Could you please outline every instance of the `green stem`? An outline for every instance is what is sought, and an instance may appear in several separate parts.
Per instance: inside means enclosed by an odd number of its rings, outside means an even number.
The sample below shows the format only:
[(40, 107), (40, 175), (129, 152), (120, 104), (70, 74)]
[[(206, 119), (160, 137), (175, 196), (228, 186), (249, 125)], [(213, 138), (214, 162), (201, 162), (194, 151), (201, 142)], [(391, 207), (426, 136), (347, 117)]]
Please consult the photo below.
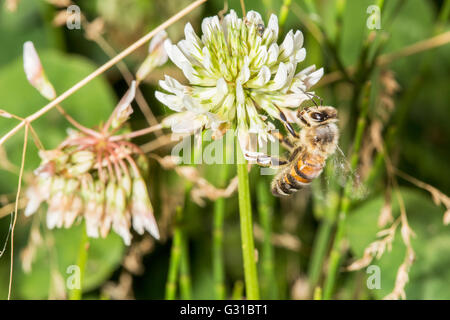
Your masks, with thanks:
[(237, 137), (236, 137), (238, 185), (239, 197), (240, 224), (241, 230), (241, 239), (244, 269), (244, 274), (247, 299), (252, 300), (259, 299), (259, 291), (255, 252), (253, 234), (252, 213), (247, 163), (242, 153)]
[[(225, 276), (224, 275), (223, 246), (223, 238), (224, 230), (223, 230), (225, 211), (225, 198), (219, 198), (214, 203), (213, 230), (213, 242), (212, 247), (213, 267), (214, 289), (216, 299), (221, 300), (226, 299), (226, 293), (224, 281)], [(229, 165), (223, 163), (219, 181), (219, 187), (224, 187), (227, 181)]]
[(69, 300), (82, 300), (82, 286), (88, 257), (89, 241), (84, 224), (80, 243), (78, 255), (77, 264), (79, 268), (79, 288), (72, 289), (69, 293)]
[(313, 298), (313, 300), (322, 300), (322, 289), (320, 287), (316, 287), (314, 291)]
[(243, 295), (244, 285), (242, 281), (238, 280), (239, 281), (236, 281), (232, 291), (232, 300), (241, 300), (243, 299)]
[(284, 0), (282, 5), (280, 9), (279, 18), (279, 24), (281, 30), (283, 28), (288, 16), (289, 10), (291, 4), (291, 0)]
[(446, 21), (447, 21), (450, 14), (450, 0), (445, 0), (445, 1), (439, 14), (438, 19), (438, 23), (436, 27), (435, 28), (436, 34), (440, 32)]
[(189, 262), (189, 253), (187, 240), (185, 235), (183, 233), (181, 236), (181, 243), (180, 272), (180, 290), (181, 298), (185, 300), (190, 300), (192, 295), (191, 294), (191, 282)]
[(342, 33), (343, 25), (343, 18), (347, 3), (347, 1), (345, 0), (337, 0), (336, 2), (335, 0), (336, 12), (336, 31), (335, 40), (334, 40), (336, 52), (339, 52), (339, 49), (341, 44), (341, 40), (343, 32)]
[[(336, 213), (339, 207), (340, 195), (338, 189), (338, 183), (333, 178), (335, 175), (335, 166), (328, 164), (325, 169), (320, 180), (315, 181), (312, 185), (313, 205), (314, 214), (317, 219), (320, 219), (320, 225), (317, 233), (315, 237), (308, 268), (308, 276), (311, 289), (315, 290), (320, 280), (323, 268), (324, 261), (329, 247), (334, 225), (336, 221)], [(328, 192), (323, 192), (325, 187)]]
[(305, 0), (304, 3), (306, 7), (308, 14), (313, 14), (317, 16), (318, 16), (317, 8), (316, 8), (314, 0)]
[(268, 19), (270, 15), (273, 11), (273, 0), (263, 0), (263, 3), (267, 13), (267, 17)]
[(338, 219), (338, 224), (332, 250), (331, 251), (329, 261), (328, 274), (325, 282), (323, 298), (327, 300), (331, 299), (337, 277), (337, 275), (341, 260), (341, 257), (344, 250), (343, 245), (343, 241), (345, 229), (346, 218), (350, 204), (349, 193), (347, 192), (348, 188), (344, 188), (346, 190), (342, 199)]
[(261, 264), (262, 268), (261, 287), (261, 294), (264, 299), (277, 299), (278, 291), (275, 275), (274, 258), (274, 249), (271, 241), (273, 217), (273, 201), (268, 188), (267, 184), (263, 183), (261, 176), (257, 187), (259, 208), (258, 209), (259, 217), (263, 230), (264, 234)]
[[(328, 275), (325, 282), (323, 298), (326, 300), (330, 299), (333, 293), (334, 288), (341, 260), (342, 253), (344, 252), (344, 239), (347, 215), (351, 204), (351, 197), (353, 190), (353, 180), (348, 179), (345, 186), (339, 209), (337, 230), (330, 256), (328, 271)], [(367, 84), (364, 92), (364, 99), (359, 117), (358, 118), (350, 165), (352, 170), (355, 170), (359, 160), (359, 152), (363, 135), (367, 121), (367, 115), (369, 107), (370, 84)]]
[(327, 218), (325, 218), (321, 221), (317, 235), (314, 241), (313, 249), (309, 264), (308, 271), (308, 276), (311, 287), (314, 291), (319, 281), (322, 270), (323, 262), (326, 255), (330, 240), (332, 229), (333, 231), (334, 222)]
[(166, 300), (174, 300), (176, 297), (176, 287), (181, 258), (182, 234), (180, 228), (178, 224), (181, 219), (182, 215), (182, 208), (177, 206), (176, 213), (176, 225), (174, 229), (170, 259), (168, 276), (166, 284), (166, 294), (165, 296)]
[[(323, 44), (324, 46), (335, 62), (337, 67), (341, 72), (345, 80), (350, 83), (353, 83), (353, 79), (348, 72), (340, 56), (339, 57), (338, 49), (340, 41), (342, 20), (343, 13), (345, 9), (346, 4), (346, 0), (340, 0), (336, 2), (337, 20), (336, 22), (337, 26), (337, 32), (336, 39), (333, 41), (330, 37), (326, 29), (324, 24), (321, 20), (317, 21), (314, 21), (313, 25), (317, 25), (322, 35)], [(310, 16), (313, 13), (316, 17), (318, 11), (316, 7), (315, 2), (311, 0), (304, 1)]]

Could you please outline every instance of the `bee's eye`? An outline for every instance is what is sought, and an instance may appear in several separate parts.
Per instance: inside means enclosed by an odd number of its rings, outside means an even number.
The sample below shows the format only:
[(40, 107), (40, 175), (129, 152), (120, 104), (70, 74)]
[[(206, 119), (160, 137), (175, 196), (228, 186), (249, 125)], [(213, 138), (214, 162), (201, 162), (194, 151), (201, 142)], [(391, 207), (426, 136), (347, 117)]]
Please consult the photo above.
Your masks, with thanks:
[(323, 113), (315, 112), (311, 114), (311, 117), (313, 120), (320, 121), (320, 122), (325, 120), (326, 118), (326, 117)]

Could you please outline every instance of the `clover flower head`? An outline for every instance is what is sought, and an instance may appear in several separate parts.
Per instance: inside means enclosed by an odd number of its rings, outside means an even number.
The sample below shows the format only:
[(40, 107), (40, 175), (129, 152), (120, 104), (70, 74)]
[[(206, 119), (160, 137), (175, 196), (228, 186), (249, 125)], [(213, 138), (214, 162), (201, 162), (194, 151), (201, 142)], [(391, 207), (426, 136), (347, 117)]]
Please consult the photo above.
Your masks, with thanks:
[(259, 13), (250, 10), (243, 20), (232, 9), (222, 20), (215, 16), (204, 19), (201, 26), (202, 36), (197, 36), (189, 22), (185, 27), (185, 38), (174, 45), (167, 39), (164, 44), (167, 53), (172, 62), (182, 70), (189, 83), (185, 85), (168, 76), (159, 83), (166, 92), (156, 92), (156, 98), (177, 113), (168, 117), (163, 121), (163, 125), (171, 127), (175, 133), (191, 133), (204, 128), (210, 128), (220, 137), (227, 129), (236, 126), (242, 149), (251, 151), (250, 135), (256, 135), (260, 144), (274, 137), (269, 132), (275, 128), (268, 118), (281, 119), (292, 119), (292, 108), (297, 108), (303, 101), (310, 99), (312, 92), (307, 91), (319, 81), (323, 74), (323, 69), (316, 70), (315, 65), (297, 72), (297, 66), (306, 58), (306, 51), (303, 47), (303, 35), (301, 31), (289, 31), (281, 44), (277, 44), (279, 29), (277, 17), (272, 14), (266, 27)]
[(111, 230), (120, 235), (126, 245), (131, 245), (131, 226), (137, 233), (142, 234), (146, 231), (159, 240), (159, 233), (143, 174), (148, 168), (145, 156), (139, 147), (126, 140), (126, 135), (114, 135), (126, 122), (132, 111), (130, 104), (134, 98), (135, 86), (134, 81), (130, 88), (118, 104), (109, 119), (100, 131), (89, 129), (85, 131), (70, 130), (67, 137), (57, 149), (38, 152), (43, 162), (34, 172), (35, 177), (26, 192), (28, 202), (25, 212), (26, 217), (34, 214), (44, 202), (48, 205), (46, 220), (48, 228), (68, 228), (84, 217), (87, 235), (93, 238), (106, 237)]

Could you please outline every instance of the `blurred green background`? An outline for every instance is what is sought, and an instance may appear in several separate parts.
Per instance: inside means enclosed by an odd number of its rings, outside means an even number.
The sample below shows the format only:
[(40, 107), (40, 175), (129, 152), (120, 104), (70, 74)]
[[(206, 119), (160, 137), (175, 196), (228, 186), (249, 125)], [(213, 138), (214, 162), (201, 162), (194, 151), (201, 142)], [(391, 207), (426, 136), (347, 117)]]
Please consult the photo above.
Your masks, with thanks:
[[(450, 106), (450, 46), (446, 44), (411, 55), (405, 54), (382, 66), (378, 65), (355, 76), (353, 81), (326, 79), (328, 75), (377, 56), (393, 53), (415, 43), (449, 31), (449, 1), (413, 0), (385, 0), (379, 30), (372, 32), (366, 27), (367, 7), (381, 2), (372, 0), (353, 1), (329, 0), (313, 1), (291, 0), (280, 39), (291, 29), (304, 31), (307, 56), (301, 67), (313, 64), (325, 67), (325, 82), (319, 83), (316, 93), (340, 111), (341, 147), (347, 156), (351, 153), (361, 102), (351, 100), (356, 89), (369, 105), (359, 156), (358, 171), (366, 184), (363, 198), (352, 200), (345, 228), (345, 253), (341, 262), (343, 267), (362, 255), (367, 245), (375, 239), (378, 231), (377, 220), (391, 186), (383, 162), (377, 163), (377, 152), (371, 129), (388, 141), (387, 152), (396, 167), (450, 195)], [(173, 172), (162, 169), (156, 161), (150, 160), (149, 187), (163, 241), (157, 242), (146, 236), (135, 235), (133, 245), (127, 249), (115, 233), (105, 239), (91, 241), (83, 291), (86, 299), (113, 298), (164, 299), (172, 241), (175, 207), (184, 201), (183, 220), (176, 225), (182, 229), (188, 246), (190, 279), (193, 299), (213, 299), (214, 291), (212, 245), (214, 201), (207, 201), (203, 208), (190, 201), (188, 183)], [(312, 188), (282, 200), (267, 195), (271, 177), (260, 177), (258, 167), (250, 172), (262, 297), (272, 299), (311, 299), (314, 286), (322, 287), (327, 276), (328, 254), (334, 235), (336, 216), (324, 214), (342, 191), (330, 160), (328, 169)], [(47, 103), (28, 83), (23, 72), (22, 45), (28, 39), (35, 43), (48, 77), (60, 94), (109, 59), (99, 44), (86, 38), (85, 29), (71, 30), (53, 23), (61, 8), (45, 1), (21, 0), (14, 12), (7, 9), (8, 0), (0, 3), (0, 108), (25, 118)], [(68, 266), (77, 263), (81, 226), (66, 230), (48, 231), (45, 226), (44, 211), (28, 219), (20, 211), (15, 236), (13, 298), (26, 299), (64, 298)], [(435, 204), (429, 193), (399, 178), (399, 190), (404, 200), (409, 222), (416, 235), (412, 243), (416, 256), (406, 288), (407, 299), (450, 299), (450, 229), (441, 222), (445, 207)], [(115, 52), (119, 52), (191, 2), (187, 0), (74, 0), (89, 21), (100, 18), (104, 21), (103, 38)], [(94, 126), (105, 120), (128, 87), (118, 68), (112, 68), (62, 103), (66, 111), (85, 126)], [(381, 267), (381, 289), (367, 289), (365, 269), (347, 273), (340, 268), (332, 297), (340, 299), (381, 299), (393, 290), (397, 271), (403, 260), (405, 248), (398, 229), (392, 250), (373, 262)], [(237, 198), (235, 194), (225, 202), (224, 243), (225, 296), (241, 298), (243, 275)], [(0, 207), (14, 201), (23, 140), (23, 135), (19, 134), (6, 143), (0, 156)], [(64, 138), (69, 124), (55, 111), (51, 111), (33, 124), (46, 148), (53, 148)], [(224, 0), (210, 0), (167, 30), (173, 42), (182, 38), (185, 23), (189, 20), (199, 34), (202, 19), (224, 9)], [(183, 81), (179, 72), (170, 63), (153, 73), (141, 88), (154, 114), (159, 120), (171, 112), (154, 98), (157, 81), (167, 73)], [(267, 20), (270, 13), (279, 14), (283, 0), (245, 0), (246, 10), (256, 10)], [(324, 223), (330, 225), (324, 256), (316, 271), (311, 270), (314, 244)], [(0, 260), (0, 298), (6, 298), (9, 279), (10, 244)], [(200, 169), (206, 179), (216, 186), (225, 185), (216, 175), (224, 166), (202, 165)], [(37, 149), (30, 143), (25, 166), (27, 173), (24, 181), (39, 164)], [(133, 73), (146, 56), (146, 48), (142, 48), (123, 60)], [(131, 124), (133, 129), (144, 128), (148, 123), (135, 104)], [(31, 270), (24, 270), (24, 256), (30, 242), (37, 247)], [(0, 245), (6, 240), (11, 219), (8, 213), (0, 219)], [(16, 125), (16, 120), (0, 118), (0, 136)], [(227, 7), (241, 13), (240, 0), (230, 0)], [(399, 216), (397, 198), (392, 195), (392, 216)], [(32, 225), (38, 225), (41, 238), (29, 236)], [(171, 153), (168, 145), (154, 152), (162, 156)], [(156, 136), (146, 136), (135, 141), (144, 145)], [(330, 40), (329, 46), (314, 35), (315, 31)], [(264, 241), (267, 229), (272, 232), (272, 241)], [(234, 169), (229, 168), (228, 180), (234, 176)], [(367, 47), (367, 56), (361, 56)]]

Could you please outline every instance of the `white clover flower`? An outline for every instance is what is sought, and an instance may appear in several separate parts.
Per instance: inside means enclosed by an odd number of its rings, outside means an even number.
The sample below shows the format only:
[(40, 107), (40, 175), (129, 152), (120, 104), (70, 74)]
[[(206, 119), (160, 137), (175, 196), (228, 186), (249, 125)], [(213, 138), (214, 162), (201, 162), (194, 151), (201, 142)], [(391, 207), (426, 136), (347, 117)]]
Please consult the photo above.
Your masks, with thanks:
[(289, 31), (281, 44), (277, 44), (279, 30), (277, 17), (272, 15), (266, 28), (259, 13), (250, 10), (244, 19), (239, 19), (233, 9), (221, 22), (217, 16), (204, 19), (202, 23), (202, 38), (198, 37), (189, 23), (185, 26), (185, 38), (175, 46), (167, 39), (164, 44), (166, 52), (175, 65), (182, 70), (190, 85), (183, 85), (167, 75), (164, 80), (160, 81), (160, 85), (166, 92), (156, 92), (157, 99), (170, 108), (178, 113), (166, 118), (162, 124), (171, 127), (174, 132), (191, 133), (203, 128), (210, 128), (214, 130), (223, 130), (236, 126), (241, 146), (245, 150), (250, 150), (250, 134), (255, 134), (260, 144), (273, 136), (269, 132), (275, 128), (267, 116), (282, 120), (285, 112), (287, 120), (292, 120), (290, 108), (296, 108), (304, 101), (310, 98), (312, 93), (307, 91), (323, 76), (323, 69), (316, 70), (314, 65), (296, 73), (297, 65), (305, 59), (306, 51), (303, 47), (303, 35), (301, 31)]

